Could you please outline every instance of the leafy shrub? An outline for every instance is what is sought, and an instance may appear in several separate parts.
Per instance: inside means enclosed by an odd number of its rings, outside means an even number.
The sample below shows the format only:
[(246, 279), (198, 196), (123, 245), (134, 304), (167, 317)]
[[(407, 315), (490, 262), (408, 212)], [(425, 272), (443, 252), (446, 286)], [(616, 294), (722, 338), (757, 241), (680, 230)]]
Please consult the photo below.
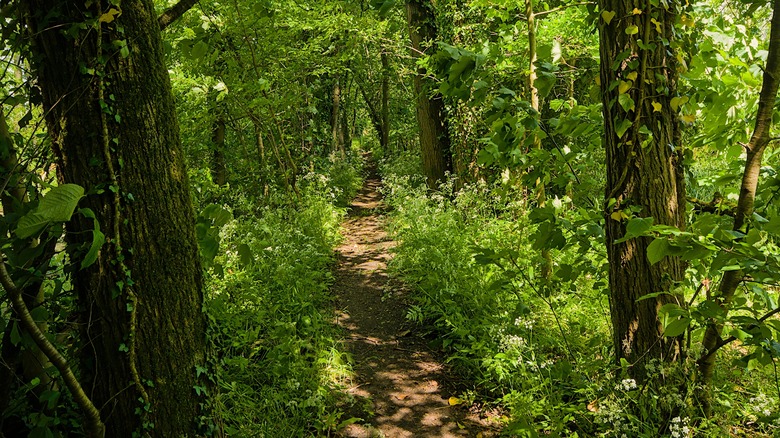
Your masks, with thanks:
[[(481, 183), (467, 186), (449, 196), (428, 192), (412, 175), (385, 175), (387, 201), (393, 206), (392, 235), (398, 242), (390, 268), (413, 288), (408, 317), (435, 332), (433, 344), (443, 349), (454, 368), (468, 376), (473, 386), (462, 398), (500, 404), (506, 413), (504, 433), (513, 436), (537, 436), (541, 434), (573, 436), (692, 436), (693, 432), (715, 437), (736, 431), (752, 436), (777, 430), (776, 398), (771, 370), (750, 370), (745, 363), (732, 365), (727, 372), (716, 377), (717, 395), (721, 408), (712, 421), (705, 421), (693, 408), (692, 398), (701, 390), (690, 378), (693, 358), (682, 364), (657, 364), (649, 380), (665, 381), (665, 386), (644, 385), (627, 379), (624, 368), (613, 362), (604, 247), (599, 215), (575, 206), (569, 198), (553, 198), (545, 207), (534, 207), (526, 194), (510, 185)], [(552, 277), (546, 280), (541, 272), (543, 246), (550, 250), (553, 262)], [(736, 353), (722, 359), (725, 364), (740, 356)], [(444, 194), (453, 186), (451, 182), (442, 186)], [(393, 171), (395, 166), (384, 166), (385, 171)]]
[(222, 255), (217, 256), (207, 278), (206, 312), (211, 322), (210, 339), (216, 354), (213, 375), (218, 387), (210, 402), (226, 433), (231, 436), (312, 436), (334, 428), (341, 413), (337, 410), (339, 380), (350, 371), (343, 353), (338, 350), (336, 333), (330, 322), (328, 287), (331, 282), (332, 247), (339, 241), (338, 224), (344, 212), (332, 206), (322, 193), (312, 189), (305, 190), (298, 205), (279, 208), (263, 208), (257, 217), (241, 217), (228, 223), (221, 232)]

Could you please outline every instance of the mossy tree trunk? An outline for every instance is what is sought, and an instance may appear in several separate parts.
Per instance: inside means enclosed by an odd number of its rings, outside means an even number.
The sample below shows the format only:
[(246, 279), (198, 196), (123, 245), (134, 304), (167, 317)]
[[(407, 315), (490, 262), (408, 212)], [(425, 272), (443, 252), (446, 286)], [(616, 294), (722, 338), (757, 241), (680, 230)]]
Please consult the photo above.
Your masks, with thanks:
[(663, 303), (676, 302), (676, 297), (667, 294), (639, 301), (644, 295), (664, 291), (671, 292), (676, 283), (682, 280), (685, 268), (678, 257), (667, 257), (652, 265), (646, 256), (650, 238), (634, 238), (622, 243), (614, 243), (626, 234), (626, 216), (653, 217), (656, 224), (665, 224), (684, 229), (685, 192), (680, 159), (680, 133), (677, 115), (671, 106), (671, 99), (676, 96), (677, 76), (675, 58), (663, 40), (672, 41), (676, 11), (672, 8), (657, 7), (648, 2), (639, 8), (629, 0), (600, 0), (600, 79), (605, 123), (604, 142), (606, 150), (606, 239), (609, 267), (610, 306), (616, 362), (626, 359), (632, 365), (628, 371), (636, 380), (645, 380), (645, 364), (651, 359), (672, 360), (680, 356), (679, 339), (663, 337), (658, 312)]
[[(31, 0), (25, 3), (28, 26), (35, 56), (34, 67), (42, 93), (46, 119), (62, 182), (81, 184), (89, 193), (80, 205), (93, 210), (107, 239), (95, 264), (72, 275), (79, 298), (82, 333), (81, 363), (83, 383), (101, 413), (111, 437), (128, 437), (146, 427), (153, 436), (192, 436), (200, 404), (192, 387), (196, 384), (196, 366), (205, 363), (205, 319), (202, 313), (201, 269), (194, 231), (194, 218), (175, 111), (153, 2), (149, 0), (123, 0), (120, 13), (110, 3), (54, 0)], [(79, 216), (68, 224), (69, 246), (83, 244), (93, 226), (92, 220)], [(120, 40), (128, 47), (123, 53)]]

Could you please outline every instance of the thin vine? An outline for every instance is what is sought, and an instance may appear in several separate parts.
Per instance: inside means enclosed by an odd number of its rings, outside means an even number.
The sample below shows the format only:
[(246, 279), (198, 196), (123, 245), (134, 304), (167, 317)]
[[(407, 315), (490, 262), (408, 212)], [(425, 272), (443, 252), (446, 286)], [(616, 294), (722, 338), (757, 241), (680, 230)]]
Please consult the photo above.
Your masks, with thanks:
[[(109, 189), (113, 192), (113, 212), (114, 216), (113, 229), (113, 243), (115, 259), (123, 275), (128, 276), (130, 271), (124, 262), (122, 251), (120, 226), (121, 222), (121, 191), (116, 171), (114, 167), (110, 144), (112, 140), (109, 134), (107, 114), (111, 110), (105, 99), (106, 82), (105, 77), (105, 62), (102, 58), (103, 28), (104, 21), (103, 16), (102, 2), (97, 3), (99, 17), (97, 33), (98, 37), (97, 52), (98, 65), (100, 69), (97, 73), (98, 83), (98, 98), (101, 108), (100, 116), (101, 122), (103, 152), (110, 183)], [(150, 405), (150, 399), (141, 379), (137, 366), (136, 343), (138, 297), (133, 290), (128, 277), (118, 288), (125, 290), (128, 298), (128, 307), (130, 315), (128, 342), (129, 367), (135, 386), (146, 405)], [(111, 13), (111, 7), (109, 7), (108, 16), (119, 15)]]

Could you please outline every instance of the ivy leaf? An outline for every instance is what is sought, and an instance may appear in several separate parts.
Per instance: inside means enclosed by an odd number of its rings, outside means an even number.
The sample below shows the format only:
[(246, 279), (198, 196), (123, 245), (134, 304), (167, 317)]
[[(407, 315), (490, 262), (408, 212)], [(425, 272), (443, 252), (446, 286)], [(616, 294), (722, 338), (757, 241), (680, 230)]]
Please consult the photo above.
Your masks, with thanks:
[(608, 26), (616, 14), (616, 12), (612, 11), (602, 11), (601, 15), (604, 21)]
[(676, 112), (679, 108), (679, 107), (687, 102), (688, 102), (689, 98), (686, 96), (676, 96), (671, 99), (670, 104), (672, 110)]
[(661, 26), (660, 22), (655, 19), (656, 18), (651, 18), (651, 23), (654, 24), (657, 32), (660, 33), (662, 32)]
[(618, 101), (624, 111), (628, 112), (634, 110), (635, 106), (635, 104), (632, 98), (627, 94), (620, 94), (618, 97)]
[(624, 32), (628, 35), (634, 35), (638, 33), (639, 31), (638, 26), (634, 25), (630, 25), (632, 26), (627, 26)]
[(622, 138), (627, 130), (632, 126), (632, 122), (626, 119), (621, 121), (615, 126), (616, 135), (617, 133), (618, 137), (618, 138)]
[(102, 23), (110, 23), (116, 19), (117, 17), (121, 15), (121, 10), (110, 8), (106, 13), (102, 14), (99, 18), (99, 22)]

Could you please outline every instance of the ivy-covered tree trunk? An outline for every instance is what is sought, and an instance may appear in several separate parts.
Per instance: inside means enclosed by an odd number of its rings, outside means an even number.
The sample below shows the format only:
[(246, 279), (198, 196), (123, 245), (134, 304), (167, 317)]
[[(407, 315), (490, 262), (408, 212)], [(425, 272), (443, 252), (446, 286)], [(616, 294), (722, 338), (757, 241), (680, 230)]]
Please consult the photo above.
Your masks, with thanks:
[(681, 355), (678, 338), (663, 338), (658, 312), (661, 306), (676, 299), (673, 295), (665, 294), (639, 301), (645, 295), (663, 291), (672, 292), (676, 282), (683, 278), (684, 270), (681, 260), (676, 257), (665, 257), (653, 265), (648, 258), (647, 250), (651, 238), (633, 238), (621, 243), (615, 243), (625, 235), (628, 216), (653, 217), (655, 223), (684, 228), (685, 192), (680, 159), (680, 133), (676, 108), (672, 108), (672, 100), (676, 95), (677, 75), (675, 58), (665, 41), (673, 41), (676, 6), (652, 6), (650, 1), (641, 8), (629, 0), (600, 0), (600, 77), (605, 125), (604, 139), (606, 151), (606, 242), (609, 264), (610, 307), (616, 360), (626, 359), (631, 366), (629, 373), (637, 380), (645, 379), (645, 365), (650, 359), (673, 360)]
[[(415, 92), (417, 96), (417, 105), (416, 110), (420, 140), (423, 169), (427, 179), (428, 188), (437, 189), (439, 184), (445, 180), (445, 172), (452, 172), (452, 160), (450, 146), (449, 130), (443, 100), (441, 94), (432, 92), (435, 87), (424, 68), (419, 68), (414, 78)], [(437, 36), (433, 6), (430, 1), (422, 0), (408, 0), (406, 4), (407, 18), (412, 48), (412, 56), (416, 58), (426, 55), (429, 50), (435, 50), (433, 44)]]
[[(196, 383), (196, 366), (205, 363), (205, 320), (202, 311), (201, 270), (194, 230), (194, 217), (167, 70), (165, 66), (159, 28), (152, 0), (122, 0), (120, 9), (107, 1), (31, 0), (25, 3), (29, 31), (35, 55), (34, 64), (61, 181), (83, 186), (89, 193), (79, 206), (92, 209), (107, 240), (95, 264), (72, 274), (79, 301), (82, 332), (81, 361), (83, 383), (105, 421), (108, 437), (129, 437), (138, 431), (157, 436), (192, 436), (200, 405), (193, 388)], [(77, 262), (84, 253), (74, 248), (89, 245), (93, 221), (80, 215), (67, 225), (72, 258)]]

